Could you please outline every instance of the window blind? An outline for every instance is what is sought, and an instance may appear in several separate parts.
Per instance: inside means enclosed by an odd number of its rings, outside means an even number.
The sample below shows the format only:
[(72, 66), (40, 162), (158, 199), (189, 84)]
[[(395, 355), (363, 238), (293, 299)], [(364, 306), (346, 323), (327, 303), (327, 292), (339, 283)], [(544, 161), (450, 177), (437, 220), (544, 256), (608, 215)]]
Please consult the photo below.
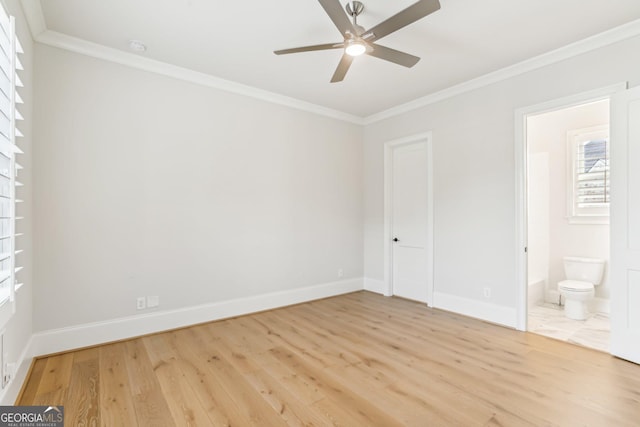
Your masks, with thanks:
[(607, 205), (609, 202), (610, 179), (609, 178), (609, 143), (607, 139), (599, 139), (578, 143), (576, 159), (577, 164), (576, 169), (577, 174), (576, 179), (576, 203), (579, 208)]
[(24, 52), (16, 36), (14, 18), (8, 15), (4, 8), (0, 8), (0, 329), (4, 326), (15, 311), (15, 291), (19, 285), (18, 274), (22, 268), (17, 261), (16, 255), (23, 251), (16, 249), (16, 238), (22, 234), (16, 232), (17, 226), (16, 222), (20, 217), (16, 217), (16, 188), (22, 186), (19, 180), (19, 172), (23, 167), (16, 161), (18, 155), (22, 153), (18, 141), (23, 135), (15, 124), (24, 118), (15, 107), (22, 102), (16, 88), (24, 86), (16, 71), (24, 69), (18, 57)]
[(610, 143), (609, 128), (607, 124), (567, 131), (567, 203), (568, 207), (567, 216), (569, 223), (576, 224), (607, 224), (609, 220), (610, 180), (609, 151)]

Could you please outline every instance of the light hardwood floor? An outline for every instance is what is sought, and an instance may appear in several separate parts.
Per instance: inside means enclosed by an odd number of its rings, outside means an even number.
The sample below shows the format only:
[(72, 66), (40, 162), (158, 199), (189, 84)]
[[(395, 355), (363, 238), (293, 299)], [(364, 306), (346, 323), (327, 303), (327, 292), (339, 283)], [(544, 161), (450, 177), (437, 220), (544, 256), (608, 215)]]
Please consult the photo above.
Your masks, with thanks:
[(640, 367), (602, 353), (525, 332), (520, 332), (434, 309), (415, 302), (360, 292), (328, 299), (38, 359), (17, 403), (28, 405), (65, 405), (66, 426), (165, 426), (182, 425), (205, 426), (261, 426), (300, 425), (329, 426), (640, 426)]

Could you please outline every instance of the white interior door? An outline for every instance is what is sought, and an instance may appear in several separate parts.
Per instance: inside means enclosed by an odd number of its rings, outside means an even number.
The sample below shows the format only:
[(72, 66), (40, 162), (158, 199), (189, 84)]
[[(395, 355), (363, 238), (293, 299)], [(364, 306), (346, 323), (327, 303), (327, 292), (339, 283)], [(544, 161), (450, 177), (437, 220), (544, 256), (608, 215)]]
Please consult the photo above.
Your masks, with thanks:
[(392, 287), (394, 295), (418, 301), (427, 302), (428, 291), (427, 286), (427, 192), (427, 149), (426, 142), (422, 141), (404, 145), (398, 146), (393, 149), (392, 170), (392, 224), (391, 231), (393, 240), (392, 249)]
[(614, 355), (640, 364), (640, 139), (640, 88), (635, 88), (612, 96), (611, 113), (612, 132), (611, 137), (611, 204), (610, 208), (611, 246), (610, 277), (611, 281), (611, 351)]

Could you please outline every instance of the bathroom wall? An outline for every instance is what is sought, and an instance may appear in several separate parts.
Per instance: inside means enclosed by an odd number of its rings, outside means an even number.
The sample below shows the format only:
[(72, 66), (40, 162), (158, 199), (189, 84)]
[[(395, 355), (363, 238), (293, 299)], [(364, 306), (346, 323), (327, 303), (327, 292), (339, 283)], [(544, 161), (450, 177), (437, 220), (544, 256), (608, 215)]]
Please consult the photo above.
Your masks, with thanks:
[[(535, 253), (537, 247), (542, 253), (548, 241), (548, 269), (547, 294), (550, 302), (557, 302), (557, 283), (564, 279), (563, 256), (579, 256), (605, 259), (608, 266), (609, 254), (609, 226), (605, 224), (570, 224), (568, 219), (567, 196), (568, 191), (567, 174), (568, 163), (567, 156), (567, 131), (607, 124), (609, 120), (609, 100), (598, 102), (530, 117), (527, 125), (528, 129), (530, 193), (529, 206), (531, 219), (538, 220), (529, 225), (529, 242), (534, 244), (533, 250), (534, 254), (530, 254), (529, 263), (531, 271), (536, 273), (544, 264), (539, 253)], [(603, 283), (597, 288), (595, 296), (600, 299), (597, 308), (601, 311), (608, 311), (609, 288), (606, 271)], [(548, 179), (537, 180), (544, 171), (545, 166), (541, 158), (548, 155)], [(546, 233), (542, 227), (544, 220), (543, 211), (548, 209), (548, 226)], [(548, 191), (548, 202), (540, 201), (540, 194), (545, 192), (545, 186)]]
[(530, 184), (528, 190), (528, 272), (529, 284), (543, 280), (549, 284), (549, 241), (550, 237), (549, 210), (550, 191), (549, 186), (549, 158), (548, 139), (541, 138), (536, 141), (536, 151), (530, 153), (528, 160), (528, 178)]

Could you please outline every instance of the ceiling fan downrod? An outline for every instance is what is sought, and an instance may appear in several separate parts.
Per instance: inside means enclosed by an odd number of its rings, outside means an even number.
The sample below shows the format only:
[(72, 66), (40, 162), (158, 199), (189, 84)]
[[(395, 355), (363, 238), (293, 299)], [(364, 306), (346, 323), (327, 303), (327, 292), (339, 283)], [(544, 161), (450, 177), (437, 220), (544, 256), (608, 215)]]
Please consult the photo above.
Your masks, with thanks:
[(348, 15), (352, 17), (354, 26), (357, 28), (359, 27), (357, 23), (357, 18), (364, 10), (364, 5), (362, 2), (355, 0), (357, 1), (351, 1), (347, 3), (345, 7)]

